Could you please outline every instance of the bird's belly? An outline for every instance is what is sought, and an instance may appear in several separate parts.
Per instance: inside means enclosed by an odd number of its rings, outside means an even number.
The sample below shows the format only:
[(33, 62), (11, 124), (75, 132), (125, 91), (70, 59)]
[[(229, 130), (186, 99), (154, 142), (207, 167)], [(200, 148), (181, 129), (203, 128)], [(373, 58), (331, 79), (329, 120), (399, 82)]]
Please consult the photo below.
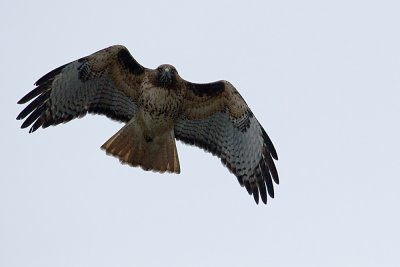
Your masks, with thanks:
[(153, 135), (162, 133), (166, 131), (170, 131), (173, 129), (175, 120), (178, 116), (181, 106), (182, 101), (177, 98), (176, 94), (169, 92), (164, 89), (147, 90), (142, 96), (140, 100), (141, 118), (143, 125), (148, 135)]

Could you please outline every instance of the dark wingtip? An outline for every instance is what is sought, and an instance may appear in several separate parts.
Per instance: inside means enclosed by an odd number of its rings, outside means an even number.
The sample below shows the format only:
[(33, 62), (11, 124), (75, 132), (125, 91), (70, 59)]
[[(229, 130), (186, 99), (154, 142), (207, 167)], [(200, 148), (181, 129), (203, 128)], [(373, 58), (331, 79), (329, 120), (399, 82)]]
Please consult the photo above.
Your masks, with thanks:
[(265, 205), (267, 205), (267, 198), (263, 199), (262, 200)]
[(270, 169), (272, 176), (273, 179), (276, 184), (279, 184), (279, 176), (277, 171), (276, 168), (275, 164), (272, 164), (272, 168)]
[(257, 204), (259, 204), (259, 196), (260, 198), (259, 194), (259, 190), (258, 186), (254, 186), (254, 188), (252, 185), (252, 192), (254, 199)]
[(266, 132), (263, 127), (261, 127), (264, 141), (265, 142), (270, 153), (272, 157), (276, 160), (278, 160), (278, 156), (275, 148), (271, 140)]
[(17, 117), (17, 120), (23, 119), (24, 118), (37, 108), (41, 107), (47, 100), (48, 99), (50, 95), (50, 91), (49, 91), (42, 94), (35, 99), (27, 106), (21, 111)]
[(258, 206), (259, 203), (259, 197), (258, 192), (256, 193), (253, 192), (253, 196), (255, 201)]
[(256, 179), (259, 192), (259, 193), (261, 197), (262, 202), (266, 204), (267, 200), (267, 190), (264, 177), (263, 178), (262, 171), (260, 163), (256, 172)]
[(274, 188), (271, 175), (267, 163), (263, 158), (260, 163), (260, 167), (262, 176), (267, 188), (268, 195), (272, 198), (274, 198)]
[(37, 119), (30, 129), (29, 132), (29, 133), (33, 133), (34, 132), (39, 128), (42, 126), (43, 122), (44, 121), (40, 118), (38, 119)]
[[(44, 108), (42, 106), (33, 111), (28, 117), (22, 124), (21, 127), (22, 129), (26, 128), (32, 124), (38, 119), (39, 119), (41, 115)], [(35, 124), (36, 126), (36, 123)]]
[(20, 120), (23, 119), (22, 112), (21, 112), (17, 115), (16, 120)]
[(275, 164), (274, 164), (272, 159), (268, 160), (267, 164), (273, 180), (276, 184), (279, 184), (279, 176), (277, 171), (276, 168)]
[(262, 194), (261, 193), (261, 198), (263, 203), (266, 204), (267, 204), (267, 195), (265, 194), (266, 195)]
[(35, 88), (28, 93), (17, 102), (19, 104), (24, 104), (31, 100), (42, 93), (48, 89), (48, 84), (43, 84)]
[(279, 184), (279, 176), (276, 170), (273, 172), (272, 173), (272, 177), (274, 181), (278, 186)]
[(17, 100), (17, 104), (23, 104), (27, 103), (27, 102), (34, 97), (34, 96), (31, 98), (30, 95), (35, 89), (34, 89), (31, 91), (23, 97), (18, 101)]
[(67, 63), (51, 71), (44, 75), (35, 82), (35, 85), (38, 86), (44, 83), (55, 76), (59, 74), (63, 69), (66, 66), (71, 63)]

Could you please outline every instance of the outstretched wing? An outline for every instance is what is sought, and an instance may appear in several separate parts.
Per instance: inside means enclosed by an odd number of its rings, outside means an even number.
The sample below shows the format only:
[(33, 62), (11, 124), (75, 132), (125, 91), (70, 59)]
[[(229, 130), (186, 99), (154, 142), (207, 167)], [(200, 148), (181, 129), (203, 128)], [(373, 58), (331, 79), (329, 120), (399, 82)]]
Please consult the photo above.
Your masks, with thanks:
[(176, 124), (174, 130), (176, 138), (186, 143), (198, 146), (219, 157), (223, 163), (238, 179), (239, 183), (247, 189), (248, 193), (252, 195), (258, 204), (260, 195), (263, 202), (267, 204), (267, 192), (273, 199), (274, 191), (272, 179), (278, 184), (279, 178), (273, 159), (278, 159), (276, 151), (270, 139), (251, 111), (242, 97), (230, 83), (225, 81), (220, 81), (215, 83), (203, 84), (186, 83), (187, 93), (183, 110), (183, 114)]
[(113, 119), (125, 122), (129, 121), (134, 115), (137, 109), (135, 102), (142, 79), (145, 75), (146, 69), (133, 58), (125, 47), (117, 45), (99, 51), (91, 55), (61, 66), (46, 74), (35, 83), (37, 87), (22, 98), (17, 104), (23, 104), (34, 99), (17, 117), (18, 120), (26, 118), (21, 127), (25, 128), (31, 125), (30, 132), (34, 132), (40, 127), (46, 127), (69, 121), (75, 118), (83, 116), (87, 113), (101, 114)]

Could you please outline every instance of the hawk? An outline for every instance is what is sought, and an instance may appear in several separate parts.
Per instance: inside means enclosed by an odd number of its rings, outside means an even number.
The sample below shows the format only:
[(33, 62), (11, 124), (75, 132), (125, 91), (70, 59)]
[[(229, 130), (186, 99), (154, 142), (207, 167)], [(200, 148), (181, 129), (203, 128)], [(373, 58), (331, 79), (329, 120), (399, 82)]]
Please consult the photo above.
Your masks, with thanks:
[(279, 183), (278, 175), (273, 159), (278, 160), (276, 151), (269, 137), (239, 93), (231, 83), (223, 80), (209, 83), (193, 83), (182, 79), (173, 65), (165, 64), (155, 69), (147, 68), (138, 63), (124, 46), (114, 45), (59, 67), (46, 74), (35, 83), (36, 87), (21, 99), (17, 104), (24, 104), (31, 101), (16, 118), (25, 120), (20, 128), (31, 126), (30, 133), (42, 128), (67, 122), (73, 119), (82, 117), (88, 113), (103, 115), (126, 124), (100, 147), (108, 154), (117, 157), (122, 163), (152, 171), (180, 173), (180, 167), (175, 139), (201, 148), (220, 158), (222, 162), (237, 178), (241, 186), (245, 187), (258, 205), (260, 196), (263, 203), (267, 204), (267, 195), (274, 197), (273, 181)]

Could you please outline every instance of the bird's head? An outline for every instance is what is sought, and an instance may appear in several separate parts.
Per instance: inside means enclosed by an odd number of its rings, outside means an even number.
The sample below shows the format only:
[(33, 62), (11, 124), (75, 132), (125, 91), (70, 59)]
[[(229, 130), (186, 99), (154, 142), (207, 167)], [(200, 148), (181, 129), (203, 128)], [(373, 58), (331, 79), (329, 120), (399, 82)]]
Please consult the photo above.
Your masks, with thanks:
[(174, 66), (167, 64), (163, 64), (157, 68), (158, 75), (157, 76), (158, 83), (163, 86), (167, 87), (173, 85), (174, 85), (177, 80), (178, 73)]

